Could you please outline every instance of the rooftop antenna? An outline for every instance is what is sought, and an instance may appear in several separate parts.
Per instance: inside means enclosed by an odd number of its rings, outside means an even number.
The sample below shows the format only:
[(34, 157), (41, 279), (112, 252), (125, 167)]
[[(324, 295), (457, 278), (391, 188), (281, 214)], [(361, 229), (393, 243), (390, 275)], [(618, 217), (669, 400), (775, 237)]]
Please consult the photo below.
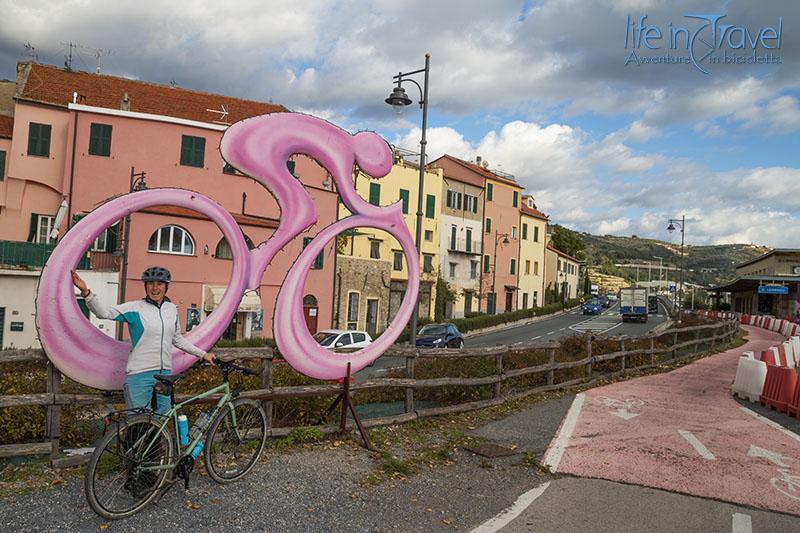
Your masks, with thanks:
[(63, 42), (60, 43), (65, 46), (69, 46), (69, 54), (65, 56), (65, 62), (64, 64), (67, 70), (70, 71), (72, 70), (73, 48), (77, 48), (78, 45), (73, 43), (70, 41), (69, 43)]
[(175, 88), (179, 86), (177, 82), (173, 78), (169, 83), (169, 85), (173, 88)]
[(33, 62), (38, 62), (38, 55), (37, 48), (32, 45), (28, 40), (24, 46), (26, 50), (27, 55), (31, 58)]
[(96, 60), (96, 73), (99, 74), (101, 73), (101, 57), (104, 55), (108, 56), (113, 54), (113, 50), (109, 49), (88, 49), (94, 51), (95, 56)]

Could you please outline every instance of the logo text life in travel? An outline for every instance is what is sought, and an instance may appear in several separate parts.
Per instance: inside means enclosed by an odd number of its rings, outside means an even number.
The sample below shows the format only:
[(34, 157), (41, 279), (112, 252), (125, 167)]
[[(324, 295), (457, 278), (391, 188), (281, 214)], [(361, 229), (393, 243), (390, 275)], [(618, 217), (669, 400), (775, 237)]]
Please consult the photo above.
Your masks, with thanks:
[[(707, 65), (718, 64), (782, 64), (782, 56), (772, 51), (780, 49), (782, 34), (782, 17), (778, 17), (776, 25), (762, 27), (752, 30), (746, 26), (722, 23), (727, 14), (687, 14), (683, 16), (698, 22), (694, 27), (673, 25), (670, 21), (663, 30), (659, 26), (646, 23), (647, 15), (642, 15), (637, 18), (626, 17), (624, 48), (632, 50), (626, 56), (625, 65), (634, 64), (638, 66), (646, 64), (691, 64), (706, 74), (710, 74)], [(661, 50), (656, 54), (646, 54), (652, 50)], [(759, 45), (766, 53), (758, 54)]]

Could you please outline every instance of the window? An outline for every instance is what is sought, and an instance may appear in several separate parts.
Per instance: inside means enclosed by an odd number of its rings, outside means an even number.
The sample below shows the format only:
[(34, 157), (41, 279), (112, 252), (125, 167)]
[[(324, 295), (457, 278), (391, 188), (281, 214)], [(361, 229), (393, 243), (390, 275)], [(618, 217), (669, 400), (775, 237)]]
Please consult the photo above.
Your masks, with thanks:
[(476, 279), (477, 277), (478, 265), (478, 261), (470, 261), (470, 279)]
[(296, 169), (296, 162), (292, 160), (288, 160), (287, 163), (287, 168), (294, 178), (299, 179), (299, 175), (295, 173)]
[(91, 248), (92, 251), (101, 252), (113, 252), (117, 246), (117, 237), (119, 226), (119, 224), (115, 224), (110, 227), (105, 229), (95, 240)]
[(366, 341), (366, 337), (364, 333), (355, 332), (350, 334), (352, 336), (353, 342), (353, 343), (357, 343)]
[(449, 277), (451, 278), (455, 278), (456, 276), (456, 263), (450, 262), (449, 265)]
[(462, 205), (462, 193), (452, 190), (448, 189), (446, 197), (446, 207), (453, 209), (460, 210)]
[(172, 225), (167, 225), (160, 228), (153, 233), (149, 239), (148, 250), (152, 252), (185, 255), (194, 255), (194, 243), (189, 233), (184, 229), (178, 226)]
[(430, 254), (423, 254), (423, 271), (426, 272), (432, 272), (433, 270), (432, 262), (433, 256)]
[(516, 259), (512, 258), (510, 261), (510, 274), (516, 274)]
[(3, 181), (5, 176), (5, 168), (6, 156), (6, 152), (0, 150), (0, 181)]
[(204, 164), (205, 138), (185, 135), (183, 135), (182, 140), (180, 162), (181, 165), (202, 168)]
[(486, 218), (485, 227), (485, 232), (487, 233), (491, 233), (491, 218)]
[(538, 306), (538, 291), (534, 291), (533, 294), (533, 300), (532, 305), (534, 306)]
[(370, 258), (375, 259), (380, 259), (380, 241), (372, 239), (370, 241)]
[(533, 270), (534, 275), (539, 275), (539, 265), (538, 261), (535, 261), (534, 264), (534, 272)]
[(349, 292), (348, 296), (347, 325), (348, 329), (357, 329), (358, 323), (359, 306), (360, 294), (356, 292)]
[(50, 234), (54, 228), (55, 217), (43, 215), (33, 214), (31, 224), (31, 231), (30, 240), (31, 242), (48, 244), (52, 242)]
[[(324, 260), (323, 256), (324, 252), (322, 250), (317, 256), (314, 263), (310, 269), (322, 269)], [(306, 246), (314, 239), (312, 237), (304, 237), (303, 242), (303, 247), (305, 250)], [(247, 243), (251, 245), (253, 243)], [(252, 245), (251, 248), (252, 250)]]
[(528, 303), (528, 295), (527, 293), (523, 293), (523, 298), (522, 307), (523, 309), (527, 309)]
[(426, 217), (431, 219), (435, 218), (435, 196), (431, 195), (426, 195)]
[(464, 197), (464, 211), (470, 212), (477, 213), (477, 197), (471, 195), (465, 194)]
[(496, 306), (495, 302), (496, 298), (496, 294), (492, 292), (490, 292), (487, 296), (487, 313), (490, 314), (495, 314), (496, 310)]
[(424, 233), (424, 240), (427, 241), (432, 241), (433, 239), (433, 231), (431, 230), (425, 230)]
[(456, 226), (451, 226), (451, 230), (450, 247), (451, 250), (456, 250), (457, 233), (457, 229)]
[(518, 207), (519, 193), (518, 191), (513, 191), (512, 194), (512, 206), (514, 207)]
[(236, 168), (226, 162), (223, 167), (223, 173), (228, 174), (235, 174), (236, 172)]
[(518, 230), (517, 226), (512, 226), (512, 231), (511, 233), (512, 239), (517, 239)]
[(533, 239), (534, 242), (539, 242), (539, 228), (538, 226), (534, 226), (534, 230)]
[(466, 252), (468, 253), (472, 251), (472, 229), (470, 228), (466, 228)]
[[(214, 258), (218, 259), (233, 260), (233, 255), (232, 250), (225, 236), (223, 236), (218, 243), (215, 249)], [(248, 236), (243, 233), (244, 240), (249, 249), (251, 250), (255, 248), (255, 246), (252, 241)], [(304, 241), (304, 248), (306, 244)]]
[(525, 260), (525, 273), (526, 275), (530, 275), (531, 271), (530, 272), (531, 262), (530, 260)]
[(522, 226), (522, 238), (523, 240), (527, 240), (527, 235), (528, 225), (525, 223), (523, 223)]
[(487, 274), (490, 270), (490, 258), (488, 255), (484, 255), (484, 259), (483, 272)]
[(492, 201), (493, 199), (493, 184), (491, 183), (487, 183), (486, 192), (486, 200), (488, 201)]
[(393, 270), (398, 271), (403, 271), (403, 253), (398, 251), (393, 251)]
[(369, 203), (373, 205), (380, 206), (380, 184), (376, 183), (370, 183), (369, 188)]
[(29, 131), (27, 155), (32, 156), (36, 156), (49, 157), (50, 151), (51, 125), (31, 122), (29, 125)]
[(560, 259), (557, 259), (557, 271), (561, 271), (562, 270), (562, 266), (561, 261)]
[(112, 126), (110, 125), (97, 123), (92, 123), (90, 127), (90, 136), (88, 153), (91, 155), (110, 157), (110, 152), (112, 132)]
[(402, 202), (402, 211), (405, 215), (409, 213), (409, 191), (404, 189), (400, 189), (399, 194), (400, 199)]

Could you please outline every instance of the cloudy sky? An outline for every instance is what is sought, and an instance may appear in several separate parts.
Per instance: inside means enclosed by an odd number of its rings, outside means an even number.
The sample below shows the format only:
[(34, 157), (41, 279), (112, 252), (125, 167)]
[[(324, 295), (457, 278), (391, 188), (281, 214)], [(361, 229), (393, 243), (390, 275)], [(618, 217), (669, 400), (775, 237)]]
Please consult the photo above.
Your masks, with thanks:
[[(470, 160), (480, 154), (492, 167), (514, 175), (556, 223), (596, 234), (637, 235), (675, 241), (664, 229), (669, 218), (686, 215), (688, 243), (752, 243), (800, 248), (800, 3), (793, 1), (542, 0), (386, 1), (238, 0), (230, 3), (201, 1), (0, 1), (0, 78), (14, 79), (16, 62), (27, 59), (26, 42), (34, 46), (40, 62), (62, 65), (70, 41), (78, 44), (72, 67), (90, 71), (98, 67), (94, 49), (101, 49), (102, 72), (272, 102), (326, 118), (352, 131), (374, 129), (396, 145), (418, 151), (421, 116), (415, 105), (398, 117), (384, 104), (394, 73), (422, 68), (426, 51), (431, 54), (428, 147), (432, 158), (447, 153)], [(694, 58), (695, 64), (652, 64), (668, 54), (673, 58)], [(725, 64), (725, 58), (749, 59), (754, 55), (766, 63)], [(415, 86), (406, 89), (417, 100)], [(644, 15), (643, 31), (635, 30)]]

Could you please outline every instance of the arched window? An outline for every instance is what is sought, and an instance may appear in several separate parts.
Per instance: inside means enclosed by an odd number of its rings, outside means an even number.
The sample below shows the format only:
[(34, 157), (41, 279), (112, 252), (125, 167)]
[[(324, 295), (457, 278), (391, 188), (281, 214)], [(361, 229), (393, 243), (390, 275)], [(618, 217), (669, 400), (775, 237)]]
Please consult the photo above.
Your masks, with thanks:
[(316, 297), (312, 295), (306, 295), (303, 299), (303, 306), (306, 307), (316, 307), (318, 304)]
[(191, 236), (187, 230), (175, 225), (167, 225), (160, 228), (153, 233), (149, 239), (148, 250), (152, 252), (173, 254), (186, 255), (194, 255), (195, 249), (195, 245)]
[[(214, 257), (218, 259), (223, 259), (232, 260), (233, 258), (232, 250), (226, 238), (223, 236), (218, 243), (215, 250)], [(247, 246), (251, 250), (255, 248), (255, 246), (252, 241), (247, 235), (243, 233), (243, 236)]]

